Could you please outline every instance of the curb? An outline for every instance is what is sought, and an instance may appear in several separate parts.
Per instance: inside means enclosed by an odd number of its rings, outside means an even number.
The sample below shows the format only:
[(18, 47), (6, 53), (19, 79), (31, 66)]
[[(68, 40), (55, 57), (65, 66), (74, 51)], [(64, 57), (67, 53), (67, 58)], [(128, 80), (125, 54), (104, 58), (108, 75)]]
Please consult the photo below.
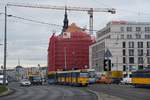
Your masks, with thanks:
[(98, 99), (98, 100), (102, 100), (100, 98), (100, 94), (98, 92), (88, 89), (87, 88), (88, 91), (96, 95)]
[(0, 97), (6, 96), (11, 94), (15, 92), (13, 89), (7, 88), (7, 91), (6, 91), (1, 94), (0, 93)]

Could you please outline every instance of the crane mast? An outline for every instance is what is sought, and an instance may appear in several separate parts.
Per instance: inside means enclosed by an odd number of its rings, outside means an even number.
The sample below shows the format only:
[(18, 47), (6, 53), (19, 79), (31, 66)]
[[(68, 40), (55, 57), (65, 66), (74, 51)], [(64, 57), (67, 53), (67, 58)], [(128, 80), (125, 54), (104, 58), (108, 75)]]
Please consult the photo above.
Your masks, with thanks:
[[(75, 7), (67, 6), (67, 11), (68, 10), (73, 11), (77, 11), (88, 12), (89, 16), (89, 32), (92, 36), (93, 32), (93, 12), (107, 12), (113, 14), (117, 13), (115, 12), (117, 11), (113, 8), (95, 8), (81, 7)], [(58, 6), (48, 5), (34, 4), (30, 4), (20, 3), (18, 4), (14, 3), (16, 4), (12, 3), (8, 3), (7, 6), (11, 6), (22, 7), (35, 8), (48, 9), (61, 10), (65, 10), (65, 8), (66, 6)]]

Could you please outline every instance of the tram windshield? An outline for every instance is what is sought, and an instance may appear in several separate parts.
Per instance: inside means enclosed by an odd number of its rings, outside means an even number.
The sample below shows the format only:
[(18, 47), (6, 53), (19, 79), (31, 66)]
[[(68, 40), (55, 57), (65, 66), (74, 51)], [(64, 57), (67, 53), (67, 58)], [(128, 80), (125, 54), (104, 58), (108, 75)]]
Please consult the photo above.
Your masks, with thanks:
[(88, 77), (89, 76), (88, 73), (80, 73), (80, 77)]

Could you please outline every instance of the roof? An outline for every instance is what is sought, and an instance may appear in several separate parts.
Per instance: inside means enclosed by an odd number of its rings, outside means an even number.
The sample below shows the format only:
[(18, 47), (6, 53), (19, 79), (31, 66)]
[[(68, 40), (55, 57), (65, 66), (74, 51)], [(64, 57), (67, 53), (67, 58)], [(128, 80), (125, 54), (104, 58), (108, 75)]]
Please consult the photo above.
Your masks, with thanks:
[(70, 25), (69, 26), (66, 31), (67, 32), (73, 33), (76, 32), (83, 32), (83, 30), (74, 23), (73, 23)]
[[(94, 41), (94, 38), (89, 35), (91, 34), (89, 34), (81, 28), (79, 27), (74, 23), (70, 24), (72, 25), (69, 25), (67, 30), (65, 30), (67, 31), (62, 34), (64, 35), (61, 34), (57, 36), (54, 34), (53, 34), (51, 38), (56, 39), (60, 39), (58, 40), (62, 39), (75, 38), (85, 39), (89, 39), (92, 40), (93, 39)], [(68, 37), (66, 37), (66, 35), (67, 33)]]
[(150, 22), (140, 22), (132, 21), (118, 20), (113, 20), (115, 21), (111, 21), (106, 25), (150, 25)]
[(23, 67), (19, 65), (17, 66), (15, 67), (17, 68), (23, 68)]

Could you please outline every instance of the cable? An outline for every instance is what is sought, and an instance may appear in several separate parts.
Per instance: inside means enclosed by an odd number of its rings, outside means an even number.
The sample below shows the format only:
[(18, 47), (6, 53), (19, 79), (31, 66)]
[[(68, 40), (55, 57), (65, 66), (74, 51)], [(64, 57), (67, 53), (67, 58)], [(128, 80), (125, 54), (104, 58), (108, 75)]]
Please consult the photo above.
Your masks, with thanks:
[[(13, 15), (6, 15), (9, 17), (14, 17), (15, 18), (24, 20), (33, 22), (37, 23), (44, 24), (52, 26), (62, 27), (62, 25), (53, 24), (45, 22), (35, 20), (31, 19), (29, 19), (17, 16)], [(0, 13), (1, 14), (6, 14), (4, 13)]]
[[(64, 26), (61, 25), (49, 23), (36, 20), (30, 19), (28, 19), (23, 17), (12, 15), (6, 15), (9, 17), (13, 17), (19, 19), (33, 22), (37, 23), (44, 24), (52, 26), (61, 27), (62, 28)], [(89, 31), (89, 29), (83, 28), (81, 28), (81, 29)], [(96, 29), (92, 30), (92, 31), (96, 31), (95, 32), (99, 30), (94, 30)], [(3, 13), (0, 13), (1, 14), (6, 14), (2, 12)]]
[[(32, 22), (37, 23), (48, 25), (57, 27), (61, 27), (59, 28), (64, 27), (62, 25), (54, 24), (40, 21), (31, 19), (28, 19), (23, 17), (12, 15), (8, 15), (6, 16), (11, 17), (19, 19), (28, 21)], [(81, 29), (89, 31), (89, 29), (81, 28)], [(94, 31), (99, 31), (97, 30), (91, 30)], [(0, 13), (1, 14), (6, 14), (4, 13)]]
[[(25, 18), (12, 15), (12, 17), (24, 20), (33, 22), (42, 24), (46, 24), (51, 26), (64, 27), (62, 25), (54, 24), (49, 23), (40, 21), (29, 19)], [(84, 29), (87, 30), (89, 31), (89, 29)], [(99, 31), (97, 30), (92, 30), (95, 31)], [(82, 27), (82, 29), (83, 29), (83, 28)]]

